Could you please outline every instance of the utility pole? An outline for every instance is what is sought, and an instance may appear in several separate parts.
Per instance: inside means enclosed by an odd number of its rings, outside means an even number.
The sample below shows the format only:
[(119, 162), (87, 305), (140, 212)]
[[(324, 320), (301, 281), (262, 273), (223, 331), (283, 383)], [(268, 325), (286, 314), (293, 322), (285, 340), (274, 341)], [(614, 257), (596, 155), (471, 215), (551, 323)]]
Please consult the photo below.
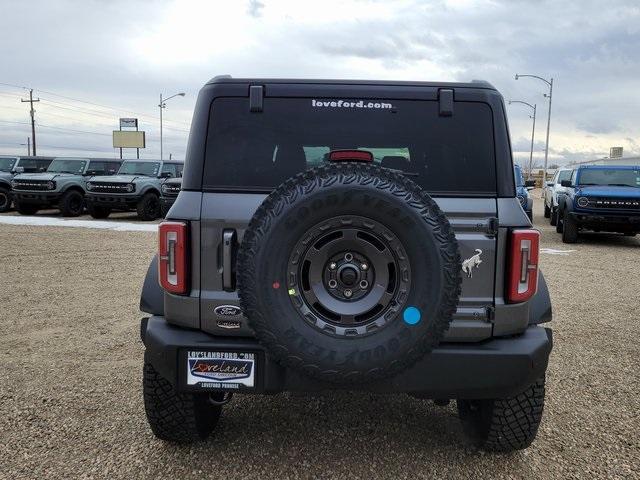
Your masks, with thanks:
[(184, 97), (185, 93), (181, 92), (168, 97), (163, 99), (163, 95), (160, 93), (160, 102), (158, 106), (160, 109), (160, 160), (163, 160), (163, 110), (166, 106), (165, 102), (170, 99), (179, 96)]
[(515, 80), (517, 80), (521, 77), (530, 77), (538, 79), (544, 82), (548, 85), (549, 89), (549, 93), (544, 95), (545, 98), (548, 98), (549, 102), (548, 107), (548, 115), (546, 137), (545, 153), (545, 157), (543, 179), (543, 186), (546, 181), (547, 170), (548, 162), (549, 138), (550, 125), (551, 115), (551, 108), (553, 88), (553, 77), (548, 80), (536, 75), (532, 75), (528, 74), (524, 75), (520, 74), (515, 74)]
[[(509, 104), (516, 103), (522, 104), (527, 106), (532, 109), (533, 114), (528, 117), (533, 119), (530, 154), (529, 166), (527, 179), (530, 180), (532, 172), (532, 160), (534, 144), (535, 129), (536, 121), (536, 114), (537, 106), (536, 104), (532, 105), (528, 102), (516, 100), (509, 100), (508, 102)], [(543, 185), (544, 187), (544, 180)]]
[(27, 137), (28, 156), (31, 156), (31, 138), (29, 137)]
[(29, 99), (21, 99), (21, 103), (30, 103), (30, 107), (31, 125), (32, 129), (33, 147), (33, 155), (35, 156), (37, 155), (36, 150), (36, 146), (35, 123), (35, 111), (33, 107), (33, 102), (39, 102), (40, 100), (39, 98), (34, 100), (33, 97), (33, 89), (30, 89), (29, 94)]

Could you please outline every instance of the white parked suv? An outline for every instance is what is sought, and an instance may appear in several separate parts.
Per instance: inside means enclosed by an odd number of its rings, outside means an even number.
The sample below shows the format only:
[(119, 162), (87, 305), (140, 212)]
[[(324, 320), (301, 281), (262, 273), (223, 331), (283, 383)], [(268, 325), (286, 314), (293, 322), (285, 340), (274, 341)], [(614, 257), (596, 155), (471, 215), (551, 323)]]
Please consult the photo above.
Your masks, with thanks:
[(564, 180), (570, 180), (573, 170), (574, 169), (562, 168), (557, 170), (552, 180), (548, 182), (544, 185), (544, 214), (545, 218), (550, 218), (551, 225), (556, 225), (558, 214), (558, 194), (566, 191), (566, 187), (562, 187), (560, 183)]

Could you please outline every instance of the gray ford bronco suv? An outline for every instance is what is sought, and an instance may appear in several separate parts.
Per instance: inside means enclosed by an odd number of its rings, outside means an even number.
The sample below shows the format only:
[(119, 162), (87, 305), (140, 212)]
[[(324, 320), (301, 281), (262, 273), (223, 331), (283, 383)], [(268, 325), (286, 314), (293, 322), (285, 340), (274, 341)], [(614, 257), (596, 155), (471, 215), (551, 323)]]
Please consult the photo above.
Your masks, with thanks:
[(161, 187), (161, 210), (163, 218), (167, 214), (171, 207), (174, 203), (181, 189), (182, 178), (178, 177), (169, 179), (164, 182)]
[(121, 161), (112, 159), (101, 159), (56, 157), (50, 164), (46, 171), (42, 173), (24, 174), (17, 175), (12, 182), (16, 208), (20, 214), (33, 215), (39, 210), (45, 208), (58, 208), (64, 217), (75, 217), (81, 215), (84, 210), (84, 197), (87, 177), (95, 175), (114, 175), (120, 166)]
[(444, 405), (455, 398), (464, 430), (482, 448), (501, 452), (526, 448), (535, 438), (543, 411), (546, 369), (552, 346), (551, 330), (541, 325), (552, 320), (549, 294), (538, 264), (539, 236), (517, 200), (508, 128), (502, 96), (487, 82), (455, 83), (236, 79), (218, 76), (204, 86), (197, 100), (187, 151), (182, 188), (165, 221), (159, 225), (159, 250), (148, 271), (141, 297), (141, 337), (145, 347), (143, 378), (144, 405), (152, 432), (163, 440), (183, 442), (205, 438), (214, 430), (223, 406), (234, 394), (275, 394), (281, 392), (315, 392), (340, 389), (412, 395)]
[(183, 162), (174, 161), (144, 160), (124, 160), (116, 176), (110, 177), (93, 177), (87, 183), (87, 191), (86, 200), (89, 213), (94, 218), (107, 218), (113, 210), (122, 211), (136, 211), (139, 218), (148, 221), (157, 219), (161, 214), (161, 205), (160, 201), (161, 187), (164, 181), (169, 178), (181, 177), (183, 168)]
[(13, 197), (11, 183), (16, 174), (23, 173), (36, 173), (45, 171), (53, 159), (52, 157), (38, 157), (28, 156), (24, 157), (16, 156), (0, 156), (0, 213), (6, 212), (11, 208)]

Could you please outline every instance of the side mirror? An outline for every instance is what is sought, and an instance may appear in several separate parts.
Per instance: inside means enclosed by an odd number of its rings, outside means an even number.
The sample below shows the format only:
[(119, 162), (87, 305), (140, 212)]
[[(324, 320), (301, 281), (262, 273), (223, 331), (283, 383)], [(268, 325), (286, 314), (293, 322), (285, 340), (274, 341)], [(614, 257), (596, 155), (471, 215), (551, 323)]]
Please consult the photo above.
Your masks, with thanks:
[(19, 166), (14, 169), (15, 173), (20, 174), (24, 173), (26, 168)]
[(571, 180), (562, 180), (561, 182), (561, 186), (564, 187), (571, 187), (573, 186), (571, 182)]
[(84, 175), (87, 176), (95, 176), (100, 174), (101, 173), (96, 170), (87, 170)]
[(534, 180), (527, 180), (525, 181), (525, 185), (527, 188), (532, 187), (530, 188), (535, 188), (536, 184), (536, 181)]
[(171, 172), (161, 172), (160, 177), (161, 178), (171, 178), (172, 176)]

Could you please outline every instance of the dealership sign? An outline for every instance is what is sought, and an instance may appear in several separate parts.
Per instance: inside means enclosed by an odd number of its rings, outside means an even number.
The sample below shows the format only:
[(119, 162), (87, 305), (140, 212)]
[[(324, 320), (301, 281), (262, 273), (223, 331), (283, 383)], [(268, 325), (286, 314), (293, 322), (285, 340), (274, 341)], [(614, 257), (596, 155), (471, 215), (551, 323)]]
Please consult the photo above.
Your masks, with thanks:
[(138, 119), (136, 118), (120, 118), (119, 120), (120, 124), (120, 128), (133, 128), (137, 129), (138, 127)]

